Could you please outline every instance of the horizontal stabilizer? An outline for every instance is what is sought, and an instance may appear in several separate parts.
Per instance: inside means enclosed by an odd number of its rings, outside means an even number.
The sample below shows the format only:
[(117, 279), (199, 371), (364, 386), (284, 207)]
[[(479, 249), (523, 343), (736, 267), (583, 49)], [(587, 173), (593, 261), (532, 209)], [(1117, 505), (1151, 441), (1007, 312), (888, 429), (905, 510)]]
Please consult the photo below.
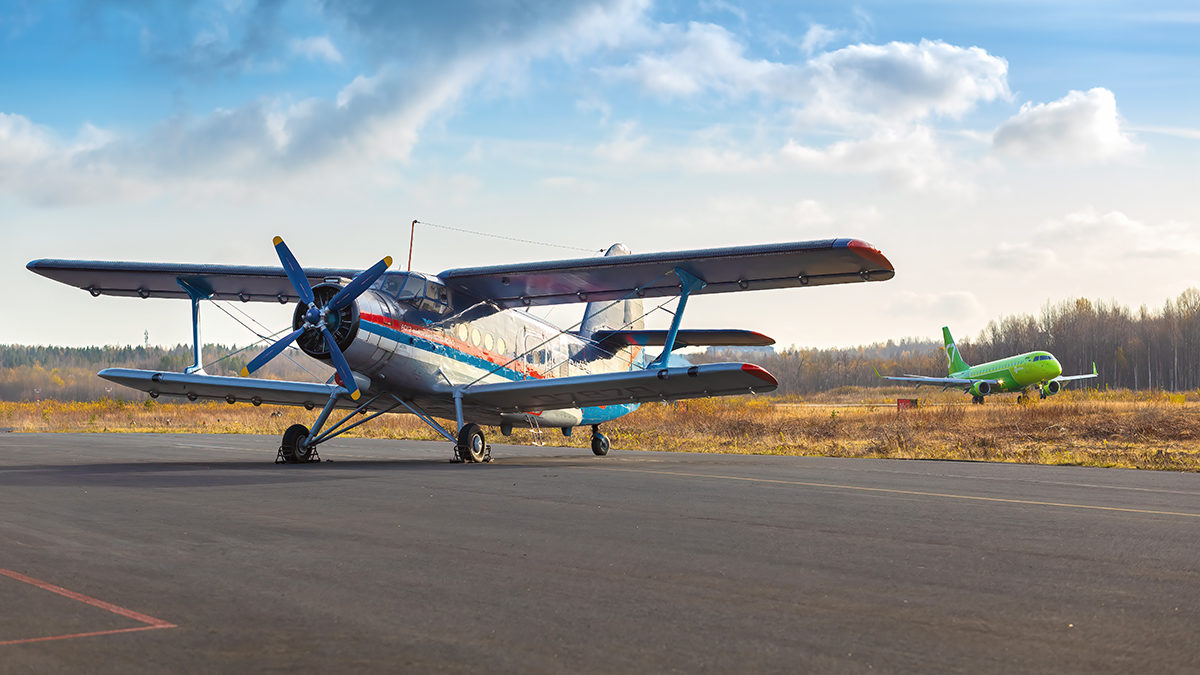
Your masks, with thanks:
[(438, 275), (454, 293), (463, 294), (478, 302), (487, 301), (503, 308), (567, 303), (612, 301), (631, 298), (680, 296), (680, 280), (673, 271), (680, 268), (706, 284), (691, 293), (702, 294), (888, 280), (894, 276), (894, 267), (878, 249), (855, 238), (811, 241), (613, 256), (445, 270)]
[(110, 368), (98, 372), (99, 376), (107, 380), (154, 395), (183, 396), (193, 400), (202, 399), (304, 406), (308, 408), (322, 408), (334, 392), (346, 393), (338, 407), (356, 407), (344, 388), (333, 384), (207, 375), (120, 368)]
[(510, 412), (527, 412), (655, 401), (665, 401), (712, 396), (770, 392), (777, 388), (778, 382), (770, 373), (756, 365), (737, 363), (716, 363), (694, 366), (620, 372), (472, 386), (463, 391), (464, 404)]
[[(186, 299), (190, 296), (179, 282), (184, 282), (202, 294), (211, 294), (211, 299), (288, 303), (300, 300), (282, 267), (229, 265), (38, 259), (27, 264), (28, 270), (62, 283), (87, 290), (95, 296), (103, 295), (133, 297)], [(352, 278), (362, 270), (338, 268), (305, 268), (304, 273), (311, 285), (317, 285), (327, 278)]]
[[(770, 346), (776, 342), (766, 335), (752, 331), (734, 329), (698, 330), (679, 330), (676, 335), (675, 348), (698, 346)], [(591, 337), (602, 350), (613, 352), (625, 346), (665, 346), (668, 330), (598, 330)]]

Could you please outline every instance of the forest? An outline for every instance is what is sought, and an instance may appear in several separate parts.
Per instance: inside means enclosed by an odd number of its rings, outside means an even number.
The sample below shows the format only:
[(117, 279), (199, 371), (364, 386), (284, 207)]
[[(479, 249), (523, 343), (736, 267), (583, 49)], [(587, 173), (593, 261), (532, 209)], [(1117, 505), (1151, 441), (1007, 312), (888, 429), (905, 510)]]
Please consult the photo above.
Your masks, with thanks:
[[(954, 335), (963, 356), (971, 365), (1034, 350), (1045, 350), (1055, 354), (1067, 375), (1089, 373), (1094, 361), (1101, 376), (1083, 386), (1180, 391), (1200, 388), (1200, 290), (1191, 287), (1156, 310), (1143, 306), (1135, 311), (1114, 302), (1095, 301), (1082, 298), (1044, 306), (1037, 315), (1010, 315), (990, 322), (977, 336)], [(843, 349), (807, 349), (791, 347), (768, 354), (722, 350), (694, 357), (698, 361), (748, 360), (770, 370), (781, 381), (780, 394), (807, 394), (848, 386), (874, 386), (882, 384), (875, 374), (874, 367), (884, 374), (915, 374), (945, 376), (947, 372), (939, 326), (930, 326), (931, 339), (910, 339)], [(954, 333), (953, 319), (946, 322)]]
[[(1061, 361), (1065, 374), (1086, 374), (1094, 361), (1101, 376), (1084, 386), (1182, 391), (1200, 388), (1200, 290), (1190, 288), (1156, 310), (1143, 306), (1134, 310), (1114, 302), (1078, 299), (1045, 305), (1037, 315), (1010, 315), (990, 322), (976, 337), (954, 334), (965, 360), (974, 364), (1033, 350), (1048, 350)], [(118, 346), (74, 348), (46, 346), (0, 345), (0, 400), (16, 401), (49, 398), (61, 400), (93, 400), (106, 397), (137, 400), (145, 395), (98, 379), (94, 373), (108, 366), (181, 371), (192, 362), (190, 347)], [(885, 374), (946, 375), (939, 326), (930, 326), (930, 339), (906, 339), (850, 348), (814, 349), (791, 347), (767, 353), (753, 350), (715, 350), (686, 356), (696, 362), (743, 361), (756, 362), (775, 374), (781, 384), (778, 394), (803, 395), (849, 386), (882, 386), (873, 369)], [(333, 370), (306, 357), (276, 359), (258, 375), (281, 379), (326, 380)], [(235, 375), (259, 350), (207, 344), (204, 354), (209, 374)], [(953, 333), (953, 318), (946, 320)]]

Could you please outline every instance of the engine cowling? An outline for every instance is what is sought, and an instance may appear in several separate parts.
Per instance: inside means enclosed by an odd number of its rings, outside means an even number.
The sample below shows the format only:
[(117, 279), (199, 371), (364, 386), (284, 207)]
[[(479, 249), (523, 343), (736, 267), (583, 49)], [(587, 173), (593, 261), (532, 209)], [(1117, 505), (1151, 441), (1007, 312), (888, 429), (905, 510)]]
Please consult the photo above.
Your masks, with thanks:
[(1044, 393), (1048, 396), (1057, 394), (1061, 391), (1062, 387), (1061, 383), (1056, 380), (1051, 380), (1044, 385), (1043, 388)]
[[(356, 301), (342, 308), (330, 316), (329, 327), (340, 349), (344, 351), (349, 348), (358, 332), (359, 318), (359, 310)], [(321, 334), (315, 330), (310, 330), (297, 338), (297, 344), (303, 352), (315, 358), (327, 360), (331, 358), (329, 348)], [(333, 283), (325, 283), (312, 288), (316, 306), (322, 307), (332, 299), (343, 286)], [(297, 306), (293, 316), (293, 327), (297, 329), (304, 325), (305, 315), (309, 308), (308, 304), (302, 301)]]
[(981, 381), (973, 384), (970, 390), (971, 396), (980, 397), (988, 395), (992, 392), (992, 387), (990, 383), (985, 381)]

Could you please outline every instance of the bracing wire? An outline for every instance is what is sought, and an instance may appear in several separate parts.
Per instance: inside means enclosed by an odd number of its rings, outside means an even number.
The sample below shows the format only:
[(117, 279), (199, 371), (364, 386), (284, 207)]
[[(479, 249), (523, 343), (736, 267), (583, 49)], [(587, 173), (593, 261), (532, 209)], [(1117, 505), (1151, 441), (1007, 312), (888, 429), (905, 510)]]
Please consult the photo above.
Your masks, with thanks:
[[(205, 368), (219, 363), (256, 346), (261, 343), (271, 340), (288, 330), (288, 326), (269, 334), (260, 333), (235, 316), (228, 309), (212, 300), (212, 304), (253, 334), (259, 337), (258, 340), (208, 363), (204, 364)], [(316, 379), (321, 379), (319, 375), (315, 374), (285, 351), (284, 356), (294, 364)], [(255, 323), (262, 327), (264, 331), (269, 329), (251, 316), (234, 306), (241, 313)], [(295, 348), (290, 346), (289, 350)]]
[(414, 222), (425, 226), (474, 235), (527, 244), (592, 253), (598, 252), (603, 253), (605, 249), (591, 249), (567, 245), (520, 238), (473, 230), (457, 227), (426, 222), (427, 221), (414, 221)]

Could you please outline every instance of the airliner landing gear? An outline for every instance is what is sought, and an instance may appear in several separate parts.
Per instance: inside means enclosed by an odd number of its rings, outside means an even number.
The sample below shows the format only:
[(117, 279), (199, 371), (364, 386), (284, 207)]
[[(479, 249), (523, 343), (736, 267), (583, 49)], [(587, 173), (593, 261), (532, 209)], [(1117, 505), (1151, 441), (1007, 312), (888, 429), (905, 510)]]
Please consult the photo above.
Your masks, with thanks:
[(592, 432), (591, 447), (594, 454), (598, 456), (606, 456), (610, 448), (610, 441), (607, 436), (599, 432), (598, 425), (592, 425)]
[(301, 463), (320, 460), (314, 446), (308, 443), (309, 433), (309, 428), (301, 424), (296, 424), (289, 427), (284, 433), (275, 463)]
[(972, 403), (975, 404), (983, 404), (984, 402), (984, 397), (982, 396), (975, 395), (972, 399)]
[(462, 426), (459, 432), (455, 449), (458, 460), (474, 463), (491, 461), (490, 448), (487, 444), (481, 428), (477, 424), (469, 423)]

